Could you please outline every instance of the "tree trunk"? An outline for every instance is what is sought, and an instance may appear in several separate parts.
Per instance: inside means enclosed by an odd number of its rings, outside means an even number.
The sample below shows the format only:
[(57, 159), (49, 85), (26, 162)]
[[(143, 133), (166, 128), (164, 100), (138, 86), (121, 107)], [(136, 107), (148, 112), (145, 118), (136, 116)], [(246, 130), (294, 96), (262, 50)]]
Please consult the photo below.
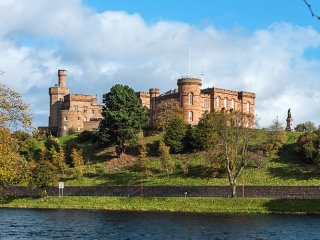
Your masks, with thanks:
[(231, 193), (231, 197), (236, 198), (237, 197), (236, 192), (236, 182), (232, 182), (231, 184), (230, 182), (231, 191), (232, 195)]
[(125, 147), (122, 145), (123, 146), (119, 145), (116, 145), (115, 147), (116, 153), (118, 158), (121, 158), (123, 155), (125, 151)]

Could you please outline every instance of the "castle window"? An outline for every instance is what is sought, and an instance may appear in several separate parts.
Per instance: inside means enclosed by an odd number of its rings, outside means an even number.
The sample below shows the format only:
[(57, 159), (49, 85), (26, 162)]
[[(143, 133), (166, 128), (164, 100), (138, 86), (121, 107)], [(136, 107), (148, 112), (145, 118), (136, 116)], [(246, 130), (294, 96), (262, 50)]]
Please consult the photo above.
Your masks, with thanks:
[(77, 130), (80, 131), (80, 126), (79, 127), (78, 125)]
[(227, 109), (227, 98), (224, 98), (224, 108)]
[(189, 105), (193, 105), (193, 93), (189, 93)]
[(87, 117), (84, 117), (83, 121), (86, 122), (87, 121)]
[(235, 109), (235, 101), (236, 100), (232, 99), (231, 104), (231, 108), (234, 109)]
[(207, 108), (209, 107), (209, 100), (208, 99), (204, 99), (204, 107)]
[(91, 110), (91, 114), (94, 114), (94, 110)]
[(64, 118), (64, 121), (67, 121), (68, 119), (68, 117), (66, 115)]
[(193, 112), (191, 110), (189, 113), (189, 121), (193, 121)]
[(84, 113), (87, 113), (87, 106), (84, 106)]
[(74, 110), (78, 110), (78, 106), (76, 104), (74, 107)]
[(98, 114), (101, 115), (101, 110), (98, 110)]
[(250, 110), (250, 104), (251, 103), (247, 102), (246, 106), (246, 110), (249, 114)]
[(63, 98), (60, 98), (60, 104), (64, 103), (63, 102)]
[(65, 130), (69, 129), (68, 128), (65, 124), (64, 129)]
[(217, 109), (218, 108), (220, 108), (220, 97), (217, 97), (216, 102)]
[(78, 117), (78, 121), (80, 121), (80, 117)]

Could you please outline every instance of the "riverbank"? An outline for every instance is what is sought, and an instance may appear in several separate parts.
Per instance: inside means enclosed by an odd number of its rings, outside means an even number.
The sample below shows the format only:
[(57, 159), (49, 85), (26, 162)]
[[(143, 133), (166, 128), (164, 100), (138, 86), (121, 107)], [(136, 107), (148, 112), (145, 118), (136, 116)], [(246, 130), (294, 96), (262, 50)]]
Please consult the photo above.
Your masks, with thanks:
[(0, 202), (0, 208), (35, 208), (58, 209), (92, 209), (109, 210), (132, 211), (153, 211), (176, 212), (227, 213), (271, 213), (294, 214), (320, 214), (320, 199), (295, 199), (237, 198), (192, 198), (188, 197), (184, 198), (148, 197), (120, 197), (88, 196), (65, 196), (61, 197), (53, 196), (44, 198), (32, 197), (7, 197)]

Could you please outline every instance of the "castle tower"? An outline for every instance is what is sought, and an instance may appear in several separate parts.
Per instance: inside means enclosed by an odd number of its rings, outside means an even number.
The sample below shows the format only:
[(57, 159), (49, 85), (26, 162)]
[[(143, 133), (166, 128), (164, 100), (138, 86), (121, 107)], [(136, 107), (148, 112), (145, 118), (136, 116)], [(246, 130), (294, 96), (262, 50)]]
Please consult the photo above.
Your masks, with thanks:
[(188, 77), (184, 77), (182, 78), (177, 80), (178, 90), (180, 94), (180, 104), (183, 109), (184, 113), (184, 117), (185, 119), (188, 123), (193, 125), (197, 124), (201, 116), (201, 99), (200, 95), (201, 91), (201, 87), (202, 83), (201, 79)]
[(160, 90), (157, 88), (151, 88), (150, 90), (149, 88), (150, 102), (149, 112), (150, 114), (150, 125), (153, 126), (153, 122), (156, 106), (156, 99), (159, 95), (160, 94)]
[(56, 135), (58, 130), (59, 120), (59, 114), (60, 110), (64, 109), (64, 98), (68, 93), (69, 95), (69, 90), (66, 86), (66, 81), (67, 71), (65, 70), (58, 70), (58, 84), (57, 84), (53, 87), (49, 88), (50, 104), (50, 105), (49, 128), (54, 136), (55, 135)]

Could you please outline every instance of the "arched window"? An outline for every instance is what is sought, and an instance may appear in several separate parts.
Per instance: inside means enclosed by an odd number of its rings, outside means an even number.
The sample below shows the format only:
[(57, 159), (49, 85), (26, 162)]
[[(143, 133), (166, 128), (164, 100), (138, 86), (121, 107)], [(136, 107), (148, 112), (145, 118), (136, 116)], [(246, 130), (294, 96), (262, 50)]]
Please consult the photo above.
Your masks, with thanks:
[(220, 97), (217, 97), (216, 102), (217, 109), (218, 108), (220, 108)]
[(193, 105), (193, 93), (189, 93), (189, 105)]
[(224, 98), (224, 108), (227, 109), (228, 109), (227, 106), (227, 98)]
[(191, 110), (189, 113), (189, 121), (193, 121), (193, 112)]
[(246, 107), (246, 112), (248, 112), (249, 114), (250, 110), (250, 104), (251, 103), (247, 102)]
[(236, 100), (232, 99), (231, 104), (231, 108), (234, 109), (235, 109), (235, 101)]

